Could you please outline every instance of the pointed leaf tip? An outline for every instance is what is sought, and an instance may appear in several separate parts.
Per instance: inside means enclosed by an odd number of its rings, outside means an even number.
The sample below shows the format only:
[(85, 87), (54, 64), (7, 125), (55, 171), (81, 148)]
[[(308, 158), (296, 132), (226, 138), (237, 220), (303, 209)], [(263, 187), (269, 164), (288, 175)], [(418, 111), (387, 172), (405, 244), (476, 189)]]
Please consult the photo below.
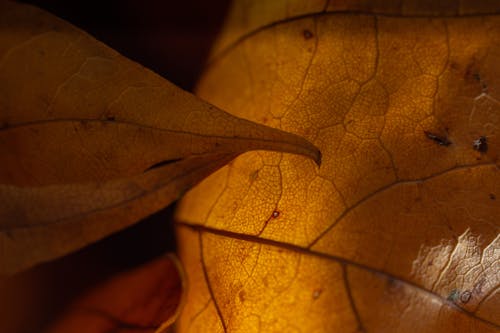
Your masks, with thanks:
[(307, 157), (313, 160), (319, 168), (321, 165), (322, 159), (322, 155), (320, 149), (314, 145), (314, 144), (307, 140), (299, 136), (297, 136), (299, 140), (298, 144), (301, 146), (297, 146), (295, 151), (290, 151), (293, 153), (299, 154)]
[[(318, 148), (301, 136), (252, 122), (227, 113), (191, 94), (180, 89), (152, 72), (120, 55), (68, 23), (32, 6), (11, 2), (0, 2), (0, 20), (3, 27), (22, 27), (22, 33), (0, 35), (1, 78), (0, 141), (0, 166), (0, 275), (10, 275), (39, 263), (59, 257), (87, 245), (134, 223), (171, 203), (204, 178), (242, 153), (252, 150), (269, 150), (303, 155), (321, 164), (321, 154)], [(50, 101), (49, 105), (39, 101)]]
[[(321, 166), (322, 156), (320, 149), (311, 142), (303, 137), (302, 136), (281, 130), (272, 129), (275, 131), (280, 132), (280, 139), (276, 139), (276, 147), (267, 147), (267, 149), (283, 152), (302, 155), (311, 159), (316, 163), (319, 168)], [(279, 140), (282, 139), (283, 141)]]

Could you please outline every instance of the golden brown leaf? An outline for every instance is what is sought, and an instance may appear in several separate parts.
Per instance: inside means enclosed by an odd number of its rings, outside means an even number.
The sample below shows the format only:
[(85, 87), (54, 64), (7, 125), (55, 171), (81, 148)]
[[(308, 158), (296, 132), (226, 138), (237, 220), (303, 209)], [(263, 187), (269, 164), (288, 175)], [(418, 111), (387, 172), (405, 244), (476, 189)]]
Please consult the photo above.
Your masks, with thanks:
[[(360, 2), (346, 2), (346, 8), (334, 8), (336, 1), (324, 1), (315, 9), (313, 1), (235, 1), (226, 32), (198, 89), (202, 97), (237, 115), (302, 135), (320, 147), (324, 160), (319, 170), (296, 157), (273, 153), (251, 153), (240, 157), (198, 185), (184, 197), (177, 213), (180, 254), (192, 284), (179, 323), (179, 332), (498, 332), (500, 325), (499, 265), (500, 193), (499, 155), (500, 151), (500, 16), (478, 14), (499, 12), (497, 1), (479, 9), (472, 1), (453, 2), (457, 6), (438, 8), (440, 1), (428, 2), (414, 10), (415, 1), (401, 1), (403, 8), (381, 9), (374, 3), (375, 16)], [(479, 138), (484, 137), (487, 145), (478, 150)], [(231, 30), (238, 21), (241, 29)]]
[(171, 203), (191, 186), (241, 153), (258, 148), (302, 154), (320, 162), (320, 152), (303, 138), (232, 116), (180, 89), (139, 65), (125, 58), (71, 25), (37, 8), (5, 1), (0, 1), (0, 169), (0, 274), (10, 274), (42, 261), (49, 260), (81, 247), (129, 225)]
[(187, 158), (178, 163), (161, 167), (137, 176), (104, 182), (83, 184), (62, 184), (39, 187), (19, 187), (8, 185), (0, 186), (0, 197), (2, 201), (0, 213), (1, 239), (2, 246), (0, 272), (10, 274), (34, 264), (61, 256), (130, 225), (173, 202), (188, 188), (220, 167), (233, 159), (236, 155), (211, 155)]
[(62, 316), (48, 329), (47, 333), (102, 333), (112, 331), (118, 333), (134, 332), (138, 331), (151, 333), (155, 332), (159, 333), (164, 332), (171, 326), (178, 314), (181, 307), (183, 292), (185, 288), (184, 276), (175, 256), (170, 255), (153, 261), (130, 271), (120, 273), (97, 286), (74, 302)]

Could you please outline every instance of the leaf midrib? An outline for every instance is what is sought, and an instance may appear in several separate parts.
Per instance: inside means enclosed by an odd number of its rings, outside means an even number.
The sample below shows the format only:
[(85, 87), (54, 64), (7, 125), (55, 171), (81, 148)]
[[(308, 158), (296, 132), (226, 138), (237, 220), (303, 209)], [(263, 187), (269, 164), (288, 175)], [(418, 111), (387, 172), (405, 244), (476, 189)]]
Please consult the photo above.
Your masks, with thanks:
[[(224, 230), (182, 221), (175, 221), (176, 226), (187, 228), (197, 232), (201, 238), (203, 233), (211, 234), (222, 237), (279, 248), (287, 251), (305, 255), (312, 256), (336, 262), (345, 265), (349, 265), (377, 275), (381, 275), (389, 279), (396, 280), (410, 287), (418, 290), (428, 295), (455, 310), (467, 316), (484, 323), (496, 329), (500, 329), (500, 325), (483, 318), (477, 316), (473, 313), (469, 312), (453, 303), (447, 301), (440, 295), (428, 289), (402, 277), (385, 272), (361, 263), (359, 263), (343, 257), (333, 255), (297, 245), (271, 239)], [(205, 282), (209, 285), (209, 280)]]

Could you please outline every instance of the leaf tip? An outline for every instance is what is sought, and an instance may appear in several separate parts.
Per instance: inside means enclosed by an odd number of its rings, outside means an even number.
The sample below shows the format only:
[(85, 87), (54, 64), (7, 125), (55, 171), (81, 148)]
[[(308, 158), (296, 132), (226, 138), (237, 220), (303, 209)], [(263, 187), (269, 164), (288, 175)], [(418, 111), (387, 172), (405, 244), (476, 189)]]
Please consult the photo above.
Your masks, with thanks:
[(302, 154), (310, 158), (315, 162), (318, 167), (320, 167), (322, 163), (322, 154), (319, 148), (309, 141), (303, 138), (300, 139), (303, 140), (303, 146), (305, 150)]

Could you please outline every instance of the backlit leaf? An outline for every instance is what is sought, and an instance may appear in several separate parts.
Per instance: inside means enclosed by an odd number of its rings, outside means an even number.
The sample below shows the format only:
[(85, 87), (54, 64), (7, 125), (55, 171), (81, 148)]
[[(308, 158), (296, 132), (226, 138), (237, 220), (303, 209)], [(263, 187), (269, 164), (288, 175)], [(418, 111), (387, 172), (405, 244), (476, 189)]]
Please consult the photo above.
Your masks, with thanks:
[(150, 71), (122, 56), (73, 26), (37, 8), (8, 1), (0, 1), (0, 275), (13, 273), (37, 263), (58, 257), (136, 222), (171, 203), (190, 187), (238, 155), (249, 150), (268, 149), (301, 154), (320, 162), (319, 150), (301, 137), (234, 117), (182, 90)]
[[(499, 11), (498, 2), (454, 1), (402, 1), (396, 5), (390, 1), (262, 1), (235, 1), (228, 22), (198, 91), (199, 95), (234, 114), (304, 136), (320, 147), (324, 160), (319, 170), (296, 156), (258, 152), (241, 156), (187, 193), (177, 212), (180, 253), (192, 285), (177, 329), (181, 332), (496, 332), (500, 329), (499, 298), (500, 162), (500, 20)], [(488, 145), (478, 149), (478, 139), (483, 137)]]

